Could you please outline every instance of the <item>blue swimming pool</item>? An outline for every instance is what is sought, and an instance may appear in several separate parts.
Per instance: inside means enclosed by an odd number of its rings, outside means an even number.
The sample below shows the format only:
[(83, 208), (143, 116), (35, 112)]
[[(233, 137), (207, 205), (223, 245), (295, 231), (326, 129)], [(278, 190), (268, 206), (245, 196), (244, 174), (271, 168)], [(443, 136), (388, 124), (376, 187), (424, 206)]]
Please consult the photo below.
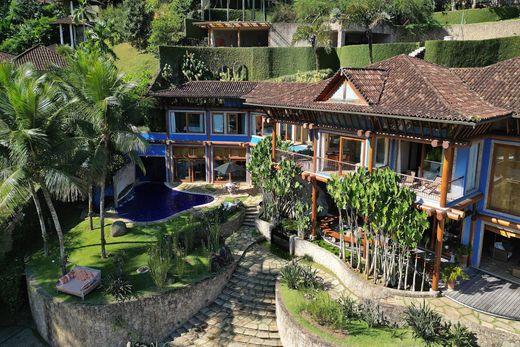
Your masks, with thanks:
[(116, 210), (118, 215), (123, 218), (138, 222), (147, 222), (160, 220), (168, 217), (196, 206), (203, 205), (211, 202), (215, 199), (208, 195), (188, 193), (174, 190), (166, 186), (162, 183), (143, 183), (138, 185), (125, 197), (120, 201)]

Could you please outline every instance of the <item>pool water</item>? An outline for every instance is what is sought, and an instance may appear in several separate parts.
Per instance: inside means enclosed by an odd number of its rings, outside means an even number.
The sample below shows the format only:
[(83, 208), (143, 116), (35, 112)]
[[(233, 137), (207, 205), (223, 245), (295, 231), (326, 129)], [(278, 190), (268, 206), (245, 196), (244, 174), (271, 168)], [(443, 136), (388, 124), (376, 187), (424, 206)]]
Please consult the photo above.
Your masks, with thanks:
[(144, 222), (157, 221), (168, 217), (196, 206), (203, 205), (211, 202), (215, 199), (208, 195), (188, 193), (175, 190), (168, 187), (161, 183), (144, 183), (135, 186), (133, 190), (119, 202), (116, 211), (119, 216), (126, 219), (138, 222)]

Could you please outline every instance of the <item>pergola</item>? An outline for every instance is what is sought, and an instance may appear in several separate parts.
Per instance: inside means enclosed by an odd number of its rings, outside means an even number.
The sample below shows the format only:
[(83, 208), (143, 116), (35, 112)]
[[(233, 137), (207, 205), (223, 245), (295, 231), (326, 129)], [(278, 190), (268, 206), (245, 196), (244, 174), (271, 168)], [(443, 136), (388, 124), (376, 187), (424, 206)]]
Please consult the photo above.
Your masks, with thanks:
[(241, 30), (256, 30), (260, 31), (264, 30), (268, 30), (271, 28), (271, 24), (264, 22), (255, 22), (233, 21), (224, 22), (220, 21), (207, 21), (203, 22), (194, 23), (194, 25), (202, 29), (208, 29), (208, 41), (210, 45), (213, 40), (213, 32), (216, 30), (237, 30), (237, 47), (241, 47)]

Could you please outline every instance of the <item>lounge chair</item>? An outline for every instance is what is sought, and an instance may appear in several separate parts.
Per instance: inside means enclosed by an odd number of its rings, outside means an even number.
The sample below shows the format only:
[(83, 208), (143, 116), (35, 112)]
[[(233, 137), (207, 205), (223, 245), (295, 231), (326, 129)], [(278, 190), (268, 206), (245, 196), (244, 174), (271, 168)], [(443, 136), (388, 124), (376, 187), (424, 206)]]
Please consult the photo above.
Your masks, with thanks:
[(73, 295), (79, 297), (83, 300), (85, 296), (94, 290), (101, 282), (101, 270), (85, 267), (76, 266), (75, 268), (65, 275), (60, 278), (56, 284), (56, 289), (61, 292)]
[(425, 192), (431, 195), (434, 195), (438, 189), (438, 188), (441, 184), (442, 180), (442, 177), (440, 176), (436, 176), (435, 180), (427, 185), (425, 189)]

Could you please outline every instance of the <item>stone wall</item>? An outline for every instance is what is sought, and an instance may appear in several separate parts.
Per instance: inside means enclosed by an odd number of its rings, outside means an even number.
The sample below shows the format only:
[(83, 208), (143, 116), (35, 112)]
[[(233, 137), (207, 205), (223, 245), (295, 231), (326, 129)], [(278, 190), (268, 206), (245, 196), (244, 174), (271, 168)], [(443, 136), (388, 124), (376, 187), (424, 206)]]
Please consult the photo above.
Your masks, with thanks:
[(41, 336), (52, 346), (96, 347), (101, 346), (126, 346), (127, 341), (132, 340), (150, 343), (163, 340), (174, 330), (203, 308), (216, 299), (226, 285), (237, 265), (237, 261), (221, 272), (212, 277), (179, 289), (171, 290), (159, 295), (141, 298), (123, 303), (99, 304), (66, 303), (58, 301), (31, 281), (31, 276), (27, 273), (27, 283), (30, 306), (37, 329)]
[(224, 237), (229, 237), (229, 236), (240, 228), (244, 220), (246, 211), (244, 207), (240, 207), (238, 212), (234, 215), (233, 215), (231, 219), (226, 222), (222, 224), (220, 229), (223, 236)]
[(258, 218), (255, 219), (255, 224), (257, 229), (263, 237), (269, 241), (271, 240), (271, 232), (274, 226), (273, 224)]
[(367, 293), (367, 297), (375, 299), (382, 299), (394, 296), (419, 297), (431, 297), (438, 296), (439, 292), (415, 292), (400, 290), (379, 286), (367, 281), (359, 274), (351, 270), (340, 258), (323, 248), (311, 242), (294, 237), (291, 238), (291, 248), (296, 256), (308, 256), (312, 257), (313, 261), (331, 270), (345, 286), (359, 292)]

